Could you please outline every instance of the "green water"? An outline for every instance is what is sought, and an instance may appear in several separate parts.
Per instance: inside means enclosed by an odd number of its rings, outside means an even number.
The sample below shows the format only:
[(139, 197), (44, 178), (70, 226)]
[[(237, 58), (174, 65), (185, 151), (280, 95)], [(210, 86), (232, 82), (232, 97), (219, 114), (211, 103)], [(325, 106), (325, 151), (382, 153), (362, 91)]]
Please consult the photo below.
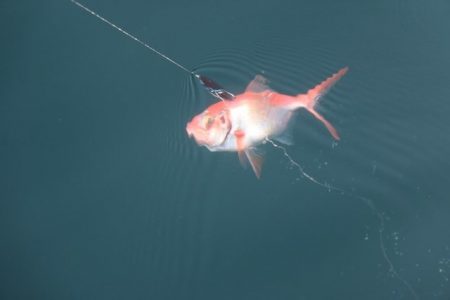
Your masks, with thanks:
[[(342, 140), (335, 144), (324, 127), (306, 112), (298, 113), (293, 130), (295, 144), (286, 148), (290, 156), (317, 180), (346, 190), (345, 195), (309, 181), (274, 147), (263, 145), (266, 157), (261, 180), (257, 180), (250, 169), (242, 169), (235, 153), (213, 153), (198, 146), (186, 136), (185, 123), (215, 101), (187, 74), (67, 1), (20, 1), (4, 0), (0, 2), (1, 41), (0, 136), (0, 299), (288, 299), (450, 299), (450, 204), (447, 189), (449, 185), (450, 43), (450, 2), (444, 0), (428, 1), (330, 1), (200, 1), (87, 0), (82, 2), (191, 69), (215, 79), (233, 93), (240, 93), (256, 74), (265, 74), (274, 90), (291, 94), (304, 92), (346, 65), (351, 69), (321, 102), (318, 109), (338, 129)], [(372, 210), (363, 197), (376, 207)]]

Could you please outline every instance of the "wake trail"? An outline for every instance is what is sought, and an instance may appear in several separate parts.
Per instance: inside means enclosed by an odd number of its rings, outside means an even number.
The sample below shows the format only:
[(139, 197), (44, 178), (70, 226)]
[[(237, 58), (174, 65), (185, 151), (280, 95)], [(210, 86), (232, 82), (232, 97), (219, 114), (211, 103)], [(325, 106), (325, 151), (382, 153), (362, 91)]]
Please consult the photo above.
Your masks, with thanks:
[(361, 201), (366, 205), (377, 218), (379, 222), (378, 232), (379, 240), (379, 245), (382, 256), (389, 268), (388, 272), (405, 286), (415, 300), (421, 299), (420, 298), (409, 282), (400, 275), (393, 264), (391, 259), (388, 254), (384, 241), (385, 221), (386, 219), (383, 213), (375, 206), (374, 201), (370, 199), (330, 184), (326, 182), (322, 182), (316, 179), (305, 171), (301, 165), (290, 156), (285, 147), (281, 146), (270, 139), (266, 137), (265, 141), (270, 143), (274, 147), (282, 151), (283, 155), (287, 158), (291, 165), (297, 168), (301, 175), (312, 182), (328, 190), (329, 192), (334, 191), (346, 196), (352, 197)]

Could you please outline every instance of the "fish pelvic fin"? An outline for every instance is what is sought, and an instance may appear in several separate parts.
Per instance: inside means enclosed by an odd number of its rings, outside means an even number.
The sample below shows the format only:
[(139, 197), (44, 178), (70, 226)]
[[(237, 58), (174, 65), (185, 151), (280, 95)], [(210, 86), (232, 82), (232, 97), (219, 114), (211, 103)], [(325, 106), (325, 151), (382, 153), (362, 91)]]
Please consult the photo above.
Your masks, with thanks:
[(245, 151), (245, 153), (255, 174), (258, 179), (260, 178), (262, 170), (262, 167), (264, 159), (263, 155), (262, 155), (258, 153), (253, 149), (250, 148)]
[(264, 161), (264, 157), (262, 153), (259, 152), (261, 151), (257, 151), (258, 149), (251, 148), (247, 148), (246, 150), (238, 152), (239, 156), (239, 159), (242, 165), (246, 168), (249, 163), (251, 167), (257, 178), (260, 179), (262, 170), (262, 166)]
[(245, 132), (238, 129), (235, 133), (236, 141), (237, 145), (236, 146), (240, 163), (245, 169), (249, 163), (257, 178), (259, 179), (261, 175), (262, 166), (263, 162), (263, 154), (256, 151), (256, 149), (252, 147), (246, 147), (245, 142)]

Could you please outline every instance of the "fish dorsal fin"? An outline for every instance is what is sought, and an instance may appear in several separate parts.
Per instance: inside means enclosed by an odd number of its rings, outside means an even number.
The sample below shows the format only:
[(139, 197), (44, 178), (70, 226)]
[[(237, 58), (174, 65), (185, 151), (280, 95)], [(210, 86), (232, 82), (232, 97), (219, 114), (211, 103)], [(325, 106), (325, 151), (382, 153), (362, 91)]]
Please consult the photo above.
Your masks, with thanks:
[(245, 150), (238, 152), (238, 154), (239, 160), (241, 164), (245, 169), (250, 164), (257, 178), (259, 179), (261, 175), (262, 167), (264, 159), (264, 155), (252, 148), (249, 148)]
[(246, 92), (252, 92), (257, 93), (265, 91), (270, 89), (267, 84), (268, 80), (264, 77), (261, 75), (256, 75), (254, 79), (249, 83), (245, 91)]

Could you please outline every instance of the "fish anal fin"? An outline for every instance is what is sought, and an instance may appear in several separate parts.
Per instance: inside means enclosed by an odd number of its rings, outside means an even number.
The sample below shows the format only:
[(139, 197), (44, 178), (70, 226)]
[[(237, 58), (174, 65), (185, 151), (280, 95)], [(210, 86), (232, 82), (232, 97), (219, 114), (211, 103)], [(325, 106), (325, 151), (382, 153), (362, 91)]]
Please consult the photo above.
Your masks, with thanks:
[(280, 133), (272, 137), (270, 137), (274, 140), (286, 145), (290, 146), (294, 144), (294, 140), (292, 132), (292, 127), (288, 124), (287, 123), (286, 129)]
[(257, 93), (265, 91), (270, 89), (267, 84), (268, 80), (264, 77), (261, 75), (256, 75), (254, 79), (249, 83), (245, 91), (246, 92), (252, 92)]

